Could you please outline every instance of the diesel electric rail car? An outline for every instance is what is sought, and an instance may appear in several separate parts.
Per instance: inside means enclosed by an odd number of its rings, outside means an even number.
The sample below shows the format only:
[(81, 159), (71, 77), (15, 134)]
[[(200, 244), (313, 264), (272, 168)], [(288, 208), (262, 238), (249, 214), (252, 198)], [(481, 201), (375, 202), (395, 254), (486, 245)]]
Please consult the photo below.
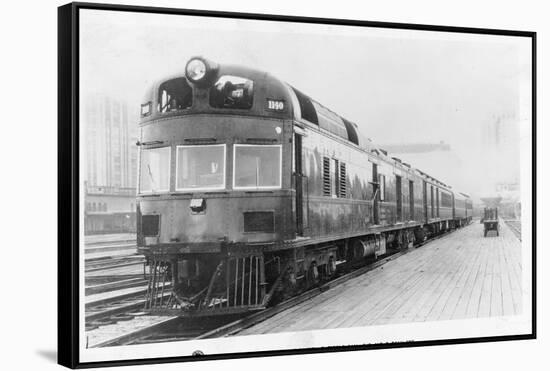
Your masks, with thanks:
[(471, 221), (472, 203), (468, 195), (456, 192), (449, 186), (380, 149), (359, 132), (356, 124), (343, 118), (288, 84), (264, 72), (234, 65), (220, 65), (196, 56), (188, 62), (183, 73), (160, 80), (148, 90), (142, 103), (139, 139), (139, 184), (137, 200), (137, 237), (139, 253), (146, 255), (150, 272), (147, 310), (170, 311), (191, 315), (231, 314), (263, 309), (271, 303), (302, 291), (332, 277), (340, 270), (385, 255), (391, 250), (408, 248), (434, 234), (461, 226)]

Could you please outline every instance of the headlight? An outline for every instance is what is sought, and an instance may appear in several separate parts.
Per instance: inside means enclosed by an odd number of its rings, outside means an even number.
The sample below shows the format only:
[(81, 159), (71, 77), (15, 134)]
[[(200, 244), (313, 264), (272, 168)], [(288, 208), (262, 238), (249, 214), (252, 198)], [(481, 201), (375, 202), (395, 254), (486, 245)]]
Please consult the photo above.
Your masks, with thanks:
[(186, 70), (186, 74), (188, 79), (194, 82), (198, 82), (205, 77), (207, 70), (207, 66), (205, 62), (201, 59), (196, 58), (191, 60), (187, 63)]

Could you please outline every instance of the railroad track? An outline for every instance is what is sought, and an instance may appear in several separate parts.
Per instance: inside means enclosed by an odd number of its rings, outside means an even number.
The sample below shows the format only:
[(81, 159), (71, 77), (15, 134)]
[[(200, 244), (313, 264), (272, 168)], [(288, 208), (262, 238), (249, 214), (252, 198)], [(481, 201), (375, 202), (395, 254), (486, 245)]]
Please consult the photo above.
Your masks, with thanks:
[[(90, 331), (98, 328), (102, 326), (114, 324), (118, 322), (130, 320), (136, 316), (146, 314), (144, 310), (146, 302), (146, 296), (147, 290), (146, 285), (134, 290), (120, 290), (122, 293), (118, 295), (108, 296), (85, 304), (85, 319), (86, 331)], [(167, 292), (163, 297), (168, 298), (171, 290), (167, 290)], [(169, 289), (170, 285), (165, 287)]]
[[(243, 315), (235, 315), (231, 317), (186, 317), (154, 315), (145, 315), (137, 312), (134, 319), (130, 321), (117, 323), (116, 327), (114, 326), (107, 326), (91, 332), (87, 337), (88, 341), (88, 347), (95, 348), (124, 345), (149, 344), (163, 342), (181, 341), (198, 339), (202, 335), (213, 331), (218, 328), (223, 327), (239, 318), (243, 318)], [(122, 334), (117, 337), (111, 337), (114, 332)]]
[(90, 241), (86, 241), (85, 244), (87, 246), (102, 246), (114, 244), (132, 243), (136, 244), (136, 238), (128, 238), (124, 239), (114, 239), (108, 240)]
[(520, 241), (521, 241), (521, 221), (517, 220), (505, 220), (506, 225), (508, 226)]
[(85, 250), (85, 254), (90, 254), (104, 252), (111, 252), (118, 251), (135, 250), (137, 247), (135, 241), (134, 242), (128, 243), (107, 244), (101, 245), (86, 245)]
[(100, 258), (86, 259), (85, 264), (85, 273), (94, 272), (110, 269), (130, 266), (135, 265), (142, 264), (146, 261), (143, 256), (135, 254), (118, 257), (104, 257)]
[(330, 289), (338, 286), (349, 280), (375, 269), (413, 250), (445, 236), (451, 232), (446, 232), (423, 242), (410, 249), (394, 252), (370, 264), (343, 274), (335, 279), (324, 283), (299, 295), (289, 299), (274, 306), (246, 316), (241, 316), (236, 319), (212, 317), (149, 316), (150, 324), (141, 326), (146, 319), (140, 319), (134, 324), (128, 323), (127, 331), (121, 330), (122, 335), (109, 339), (103, 339), (94, 343), (91, 347), (102, 347), (163, 342), (204, 339), (215, 338), (234, 335), (243, 330), (294, 306), (310, 299)]
[(146, 290), (141, 290), (141, 291), (109, 298), (95, 302), (86, 304), (86, 312), (85, 317), (86, 329), (89, 330), (108, 324), (116, 323), (117, 321), (130, 319), (132, 319), (126, 316), (131, 316), (133, 312), (143, 309), (145, 305), (145, 296)]
[(103, 282), (104, 280), (92, 285), (87, 285), (85, 288), (85, 295), (90, 295), (130, 288), (142, 286), (148, 283), (147, 282), (146, 278), (142, 276), (124, 279), (120, 279)]
[[(126, 274), (113, 274), (91, 275), (85, 277), (85, 283), (86, 287), (90, 286), (94, 286), (106, 284), (115, 284), (118, 282), (134, 279), (144, 279), (143, 273), (141, 271), (140, 273)], [(144, 276), (147, 280), (148, 275)]]

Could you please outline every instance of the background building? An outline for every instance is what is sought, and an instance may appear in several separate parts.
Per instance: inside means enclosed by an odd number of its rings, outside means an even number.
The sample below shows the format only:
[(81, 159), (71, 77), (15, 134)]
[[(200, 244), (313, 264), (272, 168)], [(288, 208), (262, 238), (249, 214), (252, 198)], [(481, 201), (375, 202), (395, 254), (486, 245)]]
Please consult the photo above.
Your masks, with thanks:
[(86, 169), (88, 185), (97, 186), (106, 186), (132, 188), (136, 188), (137, 168), (137, 148), (135, 144), (137, 140), (137, 108), (130, 111), (126, 102), (118, 100), (99, 94), (94, 94), (86, 97), (84, 104), (84, 126), (86, 133)]
[(135, 188), (127, 188), (90, 186), (86, 184), (85, 197), (85, 234), (122, 233), (136, 232), (136, 216), (135, 207), (136, 203), (135, 196)]
[(501, 183), (497, 184), (496, 189), (496, 194), (503, 199), (501, 200), (500, 208), (501, 216), (505, 218), (510, 219), (521, 220), (521, 198), (519, 182), (515, 182), (507, 183)]
[(117, 100), (101, 94), (92, 94), (85, 97), (83, 111), (83, 122), (81, 126), (85, 131), (86, 176), (85, 187), (85, 234), (100, 233), (135, 232), (135, 203), (137, 172), (137, 130), (138, 124), (137, 109), (131, 110), (125, 101)]

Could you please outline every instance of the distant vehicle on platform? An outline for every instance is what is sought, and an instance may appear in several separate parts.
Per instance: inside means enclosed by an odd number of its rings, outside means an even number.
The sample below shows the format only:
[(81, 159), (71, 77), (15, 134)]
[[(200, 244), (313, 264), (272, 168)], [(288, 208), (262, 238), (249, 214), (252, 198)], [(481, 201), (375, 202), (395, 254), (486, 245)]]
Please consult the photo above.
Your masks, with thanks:
[(174, 311), (183, 315), (207, 315), (237, 313), (257, 310), (330, 279), (342, 271), (397, 250), (415, 246), (428, 237), (466, 225), (472, 219), (472, 201), (470, 197), (381, 149), (359, 132), (356, 124), (345, 119), (290, 85), (264, 72), (238, 66), (216, 64), (201, 57), (189, 59), (184, 73), (161, 79), (147, 91), (142, 103), (139, 142), (139, 187), (137, 201), (137, 238), (139, 251), (147, 257), (151, 274), (148, 305), (151, 310)]
[(484, 207), (484, 213), (481, 221), (484, 225), (484, 237), (486, 237), (489, 231), (495, 231), (497, 236), (499, 236), (499, 225), (498, 208), (494, 207)]

